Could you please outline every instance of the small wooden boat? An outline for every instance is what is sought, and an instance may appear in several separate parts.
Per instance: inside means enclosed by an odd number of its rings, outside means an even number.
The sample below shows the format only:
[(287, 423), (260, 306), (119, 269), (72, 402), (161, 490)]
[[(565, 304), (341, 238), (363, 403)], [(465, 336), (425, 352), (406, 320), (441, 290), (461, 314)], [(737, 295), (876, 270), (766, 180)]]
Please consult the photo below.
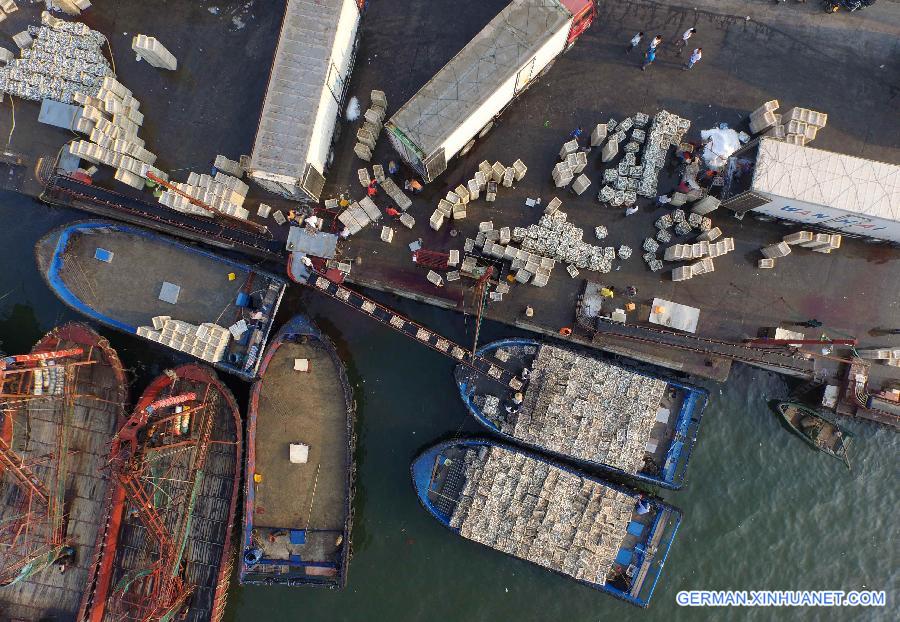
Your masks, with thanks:
[(777, 412), (781, 415), (791, 428), (809, 444), (821, 451), (843, 461), (850, 468), (849, 457), (846, 453), (853, 435), (822, 416), (814, 410), (798, 403), (788, 402), (778, 402), (775, 407)]
[[(240, 564), (241, 584), (307, 586), (342, 588), (346, 585), (350, 557), (354, 471), (353, 457), (355, 404), (345, 369), (332, 342), (305, 316), (297, 315), (280, 330), (261, 361), (260, 378), (253, 384), (247, 418), (247, 441), (242, 558)], [(295, 450), (303, 456), (295, 460)]]

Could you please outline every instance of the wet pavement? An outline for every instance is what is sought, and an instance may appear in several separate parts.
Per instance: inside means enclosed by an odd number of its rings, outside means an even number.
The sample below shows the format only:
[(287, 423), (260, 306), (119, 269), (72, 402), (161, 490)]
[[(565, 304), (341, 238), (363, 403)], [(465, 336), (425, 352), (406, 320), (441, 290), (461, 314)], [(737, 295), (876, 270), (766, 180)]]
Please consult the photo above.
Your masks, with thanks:
[[(723, 208), (710, 215), (715, 225), (736, 242), (736, 251), (715, 260), (716, 271), (679, 284), (671, 281), (670, 270), (652, 274), (640, 258), (640, 242), (655, 231), (653, 221), (665, 211), (642, 204), (640, 213), (630, 217), (597, 203), (599, 156), (591, 152), (587, 172), (593, 184), (581, 197), (553, 186), (550, 174), (560, 148), (573, 128), (663, 108), (693, 121), (688, 139), (722, 122), (745, 130), (749, 112), (768, 99), (779, 98), (783, 110), (798, 104), (830, 113), (828, 125), (812, 143), (815, 147), (892, 162), (900, 162), (900, 132), (895, 113), (897, 90), (884, 73), (896, 77), (896, 66), (881, 71), (871, 59), (821, 51), (835, 38), (853, 36), (868, 54), (883, 53), (884, 28), (861, 31), (859, 22), (822, 14), (823, 23), (813, 28), (820, 16), (798, 6), (806, 26), (785, 10), (781, 14), (792, 23), (769, 23), (656, 3), (601, 2), (597, 22), (555, 66), (504, 113), (495, 129), (465, 158), (451, 161), (448, 171), (416, 198), (410, 212), (418, 221), (412, 232), (394, 223), (395, 235), (391, 246), (379, 241), (380, 225), (352, 238), (344, 256), (355, 261), (352, 281), (456, 307), (472, 308), (472, 282), (466, 280), (437, 289), (425, 280), (427, 269), (413, 265), (407, 244), (421, 237), (424, 249), (445, 252), (473, 236), (480, 221), (493, 220), (495, 227), (535, 224), (542, 212), (525, 206), (525, 197), (560, 198), (571, 222), (585, 229), (585, 240), (598, 246), (628, 244), (636, 252), (607, 275), (583, 270), (574, 280), (557, 264), (546, 288), (517, 285), (501, 302), (489, 304), (486, 316), (523, 325), (526, 304), (536, 309), (529, 323), (551, 333), (574, 322), (575, 306), (585, 278), (622, 290), (630, 284), (638, 288), (637, 302), (646, 304), (655, 296), (702, 308), (698, 335), (731, 340), (753, 337), (763, 327), (818, 318), (830, 336), (855, 336), (864, 344), (885, 342), (868, 334), (870, 329), (891, 323), (900, 290), (895, 278), (900, 251), (845, 237), (842, 248), (829, 255), (798, 250), (769, 270), (757, 270), (758, 250), (800, 227), (758, 221), (749, 216), (740, 222)], [(452, 37), (442, 29), (452, 13), (442, 6), (430, 6), (426, 15), (414, 4), (387, 7), (374, 4), (366, 17), (360, 54), (350, 91), (366, 105), (370, 88), (386, 91), (389, 116), (442, 66), (505, 2), (481, 3)], [(426, 223), (439, 197), (473, 175), (480, 160), (511, 162), (519, 157), (530, 167), (526, 177), (512, 189), (500, 189), (496, 203), (471, 203), (466, 220), (454, 224), (460, 235), (451, 238), (449, 225), (434, 233)], [(645, 72), (639, 71), (639, 53), (625, 54), (624, 45), (635, 31), (658, 32), (672, 40), (691, 25), (698, 28), (697, 42), (704, 50), (704, 59), (690, 72), (680, 71), (683, 62), (665, 42), (656, 62)], [(367, 164), (352, 155), (352, 137), (346, 136), (340, 143), (324, 196), (348, 190), (355, 199), (362, 195), (355, 169)], [(372, 164), (396, 158), (385, 136), (380, 137)], [(398, 9), (403, 15), (407, 37), (391, 37)], [(610, 229), (608, 239), (596, 241), (592, 228), (601, 224)], [(660, 183), (660, 194), (672, 190), (674, 181)], [(847, 107), (847, 93), (855, 93), (852, 110)], [(607, 312), (627, 301), (618, 296)], [(886, 7), (891, 17), (900, 12), (896, 5)], [(378, 196), (375, 201), (387, 208), (388, 197)], [(759, 3), (747, 2), (749, 9), (760, 11)], [(767, 20), (780, 15), (764, 10)]]
[[(407, 245), (420, 237), (425, 249), (445, 252), (473, 236), (479, 221), (492, 220), (496, 226), (526, 226), (537, 221), (541, 212), (524, 206), (525, 197), (560, 197), (570, 220), (585, 230), (585, 241), (600, 245), (629, 245), (636, 252), (608, 275), (584, 271), (574, 280), (558, 264), (547, 287), (518, 286), (500, 302), (489, 304), (486, 316), (551, 334), (574, 324), (576, 304), (586, 278), (620, 290), (635, 286), (639, 311), (655, 296), (702, 308), (698, 334), (730, 341), (755, 336), (760, 327), (818, 318), (831, 336), (855, 336), (864, 344), (885, 344), (887, 339), (869, 332), (891, 324), (900, 290), (895, 277), (898, 250), (846, 238), (842, 248), (831, 255), (797, 251), (770, 270), (756, 269), (759, 248), (798, 228), (734, 217), (723, 208), (712, 214), (714, 224), (735, 240), (736, 251), (715, 260), (716, 272), (673, 284), (669, 271), (651, 273), (640, 259), (640, 241), (655, 232), (652, 223), (662, 212), (645, 206), (631, 218), (596, 202), (600, 170), (596, 153), (589, 155), (590, 188), (581, 196), (554, 188), (549, 174), (561, 146), (573, 128), (664, 108), (693, 121), (688, 138), (723, 121), (742, 130), (749, 112), (768, 99), (779, 98), (784, 109), (797, 104), (829, 112), (829, 122), (812, 146), (892, 162), (900, 162), (900, 128), (895, 115), (900, 81), (895, 54), (900, 26), (900, 6), (890, 1), (852, 15), (825, 16), (814, 6), (787, 4), (774, 8), (758, 0), (678, 2), (600, 2), (597, 21), (576, 45), (506, 111), (493, 131), (466, 157), (451, 162), (448, 171), (416, 198), (410, 212), (419, 221), (412, 232), (396, 224), (394, 242), (389, 246), (379, 240), (380, 225), (353, 238), (342, 254), (354, 262), (351, 281), (454, 308), (472, 309), (470, 281), (436, 289), (424, 279), (426, 270), (413, 264)], [(190, 169), (204, 172), (218, 152), (235, 159), (250, 151), (280, 26), (281, 3), (241, 2), (175, 3), (154, 11), (141, 2), (99, 0), (81, 19), (109, 36), (119, 76), (141, 101), (146, 120), (141, 133), (165, 170), (182, 180)], [(461, 20), (459, 3), (403, 1), (371, 4), (363, 21), (362, 40), (349, 92), (366, 103), (373, 87), (386, 91), (389, 115), (405, 102), (507, 3), (503, 0), (469, 3)], [(480, 160), (511, 162), (521, 157), (530, 171), (514, 189), (502, 189), (495, 204), (476, 202), (452, 239), (447, 226), (434, 233), (426, 223), (440, 196), (472, 175)], [(34, 158), (55, 153), (71, 133), (36, 123), (38, 103), (16, 101), (17, 120), (8, 150)], [(324, 197), (348, 190), (355, 199), (363, 195), (355, 170), (365, 164), (351, 154), (356, 123), (343, 123)], [(135, 61), (129, 42), (136, 31), (157, 36), (179, 59), (179, 70), (170, 73)], [(639, 72), (639, 53), (625, 54), (624, 44), (636, 30), (662, 33), (666, 39), (654, 65)], [(696, 44), (704, 48), (704, 60), (687, 73), (669, 43), (688, 27), (697, 26)], [(712, 365), (727, 374), (727, 363), (718, 357), (669, 355), (670, 363), (696, 372)], [(38, 5), (24, 7), (0, 26), (8, 36), (37, 21)], [(617, 343), (611, 335), (601, 335), (607, 349), (637, 352), (651, 360), (667, 353), (650, 345)], [(277, 208), (288, 205), (254, 187), (246, 204), (252, 213), (261, 200)], [(380, 137), (373, 163), (396, 158), (385, 136)], [(610, 230), (608, 239), (596, 241), (591, 230), (600, 223)], [(12, 128), (12, 116), (0, 115), (0, 136)], [(605, 310), (623, 306), (625, 300), (617, 296)], [(522, 312), (528, 304), (536, 310), (528, 322)], [(660, 184), (660, 193), (672, 190), (672, 180)], [(386, 208), (389, 200), (380, 195), (375, 202)], [(37, 193), (34, 183), (21, 191)]]

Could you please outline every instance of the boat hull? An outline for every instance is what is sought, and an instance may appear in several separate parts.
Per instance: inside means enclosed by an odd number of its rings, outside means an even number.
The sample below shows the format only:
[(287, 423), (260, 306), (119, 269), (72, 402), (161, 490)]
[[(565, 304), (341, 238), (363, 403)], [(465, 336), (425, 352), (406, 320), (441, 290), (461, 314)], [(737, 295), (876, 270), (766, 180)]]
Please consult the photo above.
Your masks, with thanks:
[[(59, 616), (74, 618), (77, 613), (83, 594), (72, 589), (73, 584), (82, 587), (91, 583), (96, 558), (102, 542), (103, 516), (96, 508), (96, 502), (104, 497), (112, 488), (100, 474), (106, 460), (106, 446), (124, 420), (128, 382), (119, 357), (107, 340), (82, 322), (71, 322), (55, 328), (37, 342), (30, 352), (38, 355), (71, 348), (80, 348), (84, 351), (73, 360), (77, 364), (93, 362), (77, 371), (72, 411), (79, 434), (69, 437), (71, 456), (68, 463), (69, 476), (78, 490), (92, 490), (93, 500), (66, 493), (67, 512), (80, 518), (70, 523), (67, 540), (76, 552), (64, 575), (45, 565), (32, 576), (23, 576), (19, 581), (0, 589), (0, 607), (5, 619), (38, 620)], [(4, 412), (0, 419), (0, 435), (6, 444), (18, 449), (18, 443), (13, 442), (16, 416), (28, 416), (27, 402), (4, 405)], [(31, 425), (29, 446), (32, 452), (43, 453), (46, 446), (56, 446), (56, 439), (41, 438), (46, 426)], [(43, 399), (35, 402), (42, 420), (48, 420), (56, 415)], [(5, 509), (0, 507), (0, 520), (9, 525)], [(4, 568), (8, 561), (0, 554)], [(0, 477), (8, 478), (0, 468)]]
[[(160, 472), (158, 495), (162, 498), (161, 519), (170, 531), (173, 524), (185, 524), (188, 529), (180, 565), (190, 592), (187, 604), (179, 610), (186, 620), (218, 622), (224, 614), (227, 592), (232, 566), (232, 538), (242, 466), (242, 441), (240, 412), (234, 397), (211, 368), (196, 363), (176, 367), (152, 381), (136, 404), (134, 413), (153, 412), (153, 402), (190, 390), (206, 404), (215, 404), (216, 408), (211, 420), (210, 446), (202, 467), (202, 476), (193, 492), (189, 488), (179, 489), (175, 483), (171, 489), (164, 490), (167, 472), (180, 473), (179, 484), (191, 478), (195, 464), (177, 462), (188, 455), (187, 448), (174, 444), (172, 449), (151, 445), (152, 428), (171, 425), (171, 416), (148, 424), (146, 435), (139, 436), (145, 455), (145, 463), (153, 467), (145, 476), (155, 479)], [(129, 592), (128, 581), (139, 584), (146, 559), (154, 559), (156, 545), (147, 536), (148, 530), (134, 511), (128, 511), (131, 505), (123, 485), (117, 484), (108, 499), (104, 540), (96, 562), (94, 581), (85, 594), (78, 620), (96, 622), (122, 621), (143, 619), (147, 607), (154, 607), (154, 602), (136, 604), (132, 601), (153, 587), (145, 584)], [(155, 451), (151, 460), (146, 454)]]
[[(245, 345), (232, 338), (225, 357), (215, 361), (208, 359), (204, 361), (222, 371), (251, 381), (256, 378), (260, 359), (287, 284), (286, 280), (275, 275), (134, 226), (102, 221), (82, 221), (60, 227), (42, 238), (35, 247), (35, 254), (42, 276), (50, 288), (67, 306), (101, 324), (152, 341), (160, 341), (148, 338), (150, 317), (137, 318), (138, 314), (133, 307), (137, 304), (158, 304), (163, 295), (159, 288), (165, 277), (153, 281), (156, 289), (152, 298), (148, 298), (144, 282), (132, 292), (127, 278), (118, 273), (119, 287), (106, 286), (101, 292), (94, 291), (86, 271), (94, 270), (99, 258), (76, 253), (72, 248), (81, 238), (90, 236), (100, 244), (117, 242), (127, 254), (129, 241), (138, 241), (146, 245), (153, 258), (147, 258), (148, 265), (152, 263), (161, 274), (166, 275), (190, 263), (223, 277), (222, 284), (213, 288), (205, 277), (183, 288), (176, 304), (153, 307), (159, 315), (178, 315), (188, 303), (185, 298), (193, 294), (196, 301), (206, 300), (211, 294), (222, 297), (226, 306), (237, 301), (235, 297), (227, 298), (225, 293), (236, 288), (224, 279), (225, 275), (246, 274), (248, 282), (273, 299), (261, 307), (262, 319), (257, 322), (258, 327), (247, 331), (242, 337), (259, 342)], [(216, 308), (198, 316), (196, 324), (204, 322), (218, 324), (225, 313), (220, 302)], [(112, 271), (121, 259), (111, 255), (107, 263)], [(168, 346), (187, 357), (193, 353)], [(266, 286), (273, 288), (273, 294), (269, 296)], [(137, 263), (139, 258), (129, 257), (129, 261)], [(145, 275), (135, 275), (135, 283)], [(187, 270), (186, 280), (190, 278), (191, 271)], [(66, 262), (73, 259), (72, 268)], [(267, 286), (259, 285), (261, 279)], [(160, 291), (158, 301), (155, 292)]]
[[(485, 428), (510, 442), (526, 446), (531, 449), (588, 467), (672, 490), (682, 489), (686, 482), (686, 471), (691, 454), (696, 443), (703, 412), (708, 401), (708, 390), (684, 383), (644, 373), (638, 370), (631, 370), (635, 373), (663, 380), (686, 394), (675, 424), (676, 436), (667, 453), (662, 473), (658, 476), (642, 473), (632, 473), (601, 462), (585, 460), (572, 455), (559, 453), (547, 447), (528, 442), (505, 432), (495, 425), (473, 401), (474, 389), (470, 384), (468, 370), (458, 366), (455, 376), (460, 395), (469, 413)], [(516, 338), (496, 341), (481, 347), (477, 352), (481, 357), (487, 357), (497, 348), (513, 346), (541, 346), (537, 340)]]
[[(239, 577), (241, 584), (258, 585), (280, 585), (318, 587), (338, 589), (346, 586), (350, 561), (355, 473), (354, 459), (355, 439), (354, 427), (355, 415), (355, 404), (346, 372), (333, 344), (305, 315), (297, 315), (281, 328), (273, 339), (260, 364), (260, 379), (252, 385), (247, 418), (243, 530)], [(280, 349), (303, 340), (317, 344), (327, 352), (337, 372), (343, 394), (333, 399), (343, 399), (345, 415), (343, 432), (346, 436), (346, 475), (343, 494), (344, 519), (342, 528), (340, 549), (333, 555), (337, 572), (332, 578), (319, 574), (309, 574), (302, 569), (307, 562), (291, 566), (284, 560), (270, 559), (263, 555), (257, 558), (255, 551), (259, 550), (256, 541), (257, 532), (272, 528), (258, 528), (256, 524), (257, 505), (258, 499), (255, 476), (260, 465), (258, 458), (267, 454), (279, 452), (282, 448), (260, 446), (257, 432), (262, 410), (261, 403), (266, 374)], [(287, 531), (297, 527), (285, 524), (277, 526)], [(284, 573), (275, 569), (279, 566), (289, 568)], [(296, 385), (302, 390), (301, 380)]]

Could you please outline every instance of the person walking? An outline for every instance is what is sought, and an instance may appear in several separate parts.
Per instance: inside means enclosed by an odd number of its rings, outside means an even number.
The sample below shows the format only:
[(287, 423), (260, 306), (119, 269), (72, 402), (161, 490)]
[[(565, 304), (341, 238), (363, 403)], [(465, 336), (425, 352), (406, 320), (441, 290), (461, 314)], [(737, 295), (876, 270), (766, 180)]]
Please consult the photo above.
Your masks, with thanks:
[(695, 48), (692, 53), (687, 64), (681, 69), (688, 70), (692, 68), (695, 64), (701, 60), (702, 56), (702, 48)]
[(663, 39), (663, 37), (659, 34), (658, 33), (650, 43), (649, 48), (649, 49), (655, 51), (661, 43)]
[(696, 34), (696, 28), (692, 27), (684, 32), (679, 40), (675, 43), (676, 51), (676, 55), (680, 56), (683, 52), (688, 42), (693, 35)]
[(656, 55), (656, 49), (651, 47), (646, 53), (644, 57), (644, 60), (641, 66), (641, 70), (643, 71), (650, 65), (655, 61)]
[(636, 33), (631, 39), (629, 46), (626, 47), (626, 53), (629, 53), (637, 47), (642, 39), (644, 35), (643, 31)]

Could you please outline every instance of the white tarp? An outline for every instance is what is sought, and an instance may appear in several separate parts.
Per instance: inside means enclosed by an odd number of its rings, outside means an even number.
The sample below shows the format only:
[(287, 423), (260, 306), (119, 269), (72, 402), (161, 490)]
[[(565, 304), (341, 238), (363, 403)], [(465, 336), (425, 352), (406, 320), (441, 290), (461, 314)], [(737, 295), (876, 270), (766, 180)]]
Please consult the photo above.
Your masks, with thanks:
[(710, 168), (718, 170), (724, 167), (729, 157), (742, 146), (740, 141), (738, 132), (728, 128), (724, 129), (715, 128), (701, 131), (701, 137), (706, 143), (702, 153), (702, 157)]

